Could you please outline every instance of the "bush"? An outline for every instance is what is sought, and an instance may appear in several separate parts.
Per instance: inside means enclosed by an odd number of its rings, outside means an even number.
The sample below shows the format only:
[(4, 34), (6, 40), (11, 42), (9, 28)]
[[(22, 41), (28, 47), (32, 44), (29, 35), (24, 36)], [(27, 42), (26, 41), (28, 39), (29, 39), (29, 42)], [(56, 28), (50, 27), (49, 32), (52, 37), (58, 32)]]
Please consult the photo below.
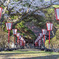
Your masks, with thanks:
[(56, 32), (56, 39), (59, 40), (59, 28)]
[(45, 45), (46, 48), (49, 48), (49, 40), (46, 40)]
[[(59, 48), (59, 29), (58, 31), (57, 29), (56, 34), (51, 40), (50, 43), (50, 47), (55, 49)], [(49, 42), (48, 44), (49, 40), (48, 41), (47, 39), (45, 44), (48, 49), (49, 46)]]
[(51, 39), (51, 48), (55, 48), (53, 49), (59, 48), (59, 41), (56, 37), (58, 36), (55, 36), (55, 37)]
[[(8, 45), (8, 33), (5, 32), (0, 29), (0, 48), (6, 48)], [(10, 39), (10, 45), (12, 43), (14, 38), (11, 36)]]

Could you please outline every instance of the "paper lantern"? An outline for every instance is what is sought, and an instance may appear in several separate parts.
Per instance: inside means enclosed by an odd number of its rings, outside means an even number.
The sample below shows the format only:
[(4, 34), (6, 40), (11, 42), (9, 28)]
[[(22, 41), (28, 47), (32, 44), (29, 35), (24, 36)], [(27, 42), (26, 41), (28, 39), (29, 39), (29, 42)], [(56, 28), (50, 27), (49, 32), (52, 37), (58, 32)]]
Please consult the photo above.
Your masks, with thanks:
[(50, 31), (53, 29), (53, 24), (51, 23), (47, 23), (46, 26), (47, 26), (47, 30)]
[(12, 22), (7, 22), (6, 25), (7, 30), (11, 30), (12, 28)]
[(44, 36), (47, 32), (47, 30), (46, 29), (42, 29), (42, 33)]
[(16, 35), (17, 33), (17, 29), (13, 29), (13, 35)]
[(2, 12), (2, 7), (0, 7), (0, 18), (1, 20)]
[(59, 8), (55, 8), (55, 10), (56, 20), (58, 20), (59, 22)]
[(19, 37), (20, 36), (20, 32), (19, 34), (18, 32), (16, 36)]

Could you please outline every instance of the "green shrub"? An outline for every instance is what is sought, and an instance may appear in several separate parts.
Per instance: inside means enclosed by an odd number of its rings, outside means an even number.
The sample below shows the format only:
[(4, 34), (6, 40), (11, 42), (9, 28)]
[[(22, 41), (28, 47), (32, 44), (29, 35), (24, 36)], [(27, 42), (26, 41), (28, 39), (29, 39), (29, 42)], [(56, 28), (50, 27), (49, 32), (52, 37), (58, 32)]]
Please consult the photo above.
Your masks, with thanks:
[(51, 48), (55, 48), (53, 49), (59, 48), (59, 41), (56, 37), (58, 36), (56, 36), (52, 38), (51, 41)]
[(59, 28), (56, 32), (56, 39), (59, 40)]
[[(0, 37), (0, 48), (4, 48), (8, 46), (8, 34), (0, 29), (0, 34), (1, 32)], [(14, 39), (11, 35), (10, 39), (10, 43), (11, 43), (15, 40), (12, 39)]]
[(49, 48), (49, 40), (46, 40), (45, 45), (45, 47)]

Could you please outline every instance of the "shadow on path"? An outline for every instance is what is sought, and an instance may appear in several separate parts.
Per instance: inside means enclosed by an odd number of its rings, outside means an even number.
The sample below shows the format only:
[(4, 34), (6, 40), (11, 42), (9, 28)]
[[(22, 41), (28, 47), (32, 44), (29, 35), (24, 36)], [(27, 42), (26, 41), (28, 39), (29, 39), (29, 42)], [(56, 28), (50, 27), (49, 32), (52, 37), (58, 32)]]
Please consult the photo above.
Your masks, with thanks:
[(25, 58), (20, 58), (23, 59), (59, 59), (59, 55), (52, 55), (48, 56), (43, 56), (37, 57)]

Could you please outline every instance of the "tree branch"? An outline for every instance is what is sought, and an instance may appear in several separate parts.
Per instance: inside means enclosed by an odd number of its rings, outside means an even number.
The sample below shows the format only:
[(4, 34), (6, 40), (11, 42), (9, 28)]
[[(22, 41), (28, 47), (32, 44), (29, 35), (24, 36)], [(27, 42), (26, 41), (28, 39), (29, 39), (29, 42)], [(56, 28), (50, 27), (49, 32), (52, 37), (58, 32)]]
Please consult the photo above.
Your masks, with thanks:
[(7, 3), (6, 8), (5, 6), (4, 10), (2, 14), (5, 14), (7, 8), (10, 1), (11, 0), (8, 0)]
[[(32, 11), (29, 12), (23, 17), (18, 21), (17, 21), (12, 25), (15, 25), (20, 22), (25, 18), (39, 10), (45, 9), (50, 7), (54, 4), (51, 4), (48, 6), (44, 6), (46, 7), (39, 8), (34, 11), (30, 12)], [(54, 3), (56, 1), (52, 2)]]

